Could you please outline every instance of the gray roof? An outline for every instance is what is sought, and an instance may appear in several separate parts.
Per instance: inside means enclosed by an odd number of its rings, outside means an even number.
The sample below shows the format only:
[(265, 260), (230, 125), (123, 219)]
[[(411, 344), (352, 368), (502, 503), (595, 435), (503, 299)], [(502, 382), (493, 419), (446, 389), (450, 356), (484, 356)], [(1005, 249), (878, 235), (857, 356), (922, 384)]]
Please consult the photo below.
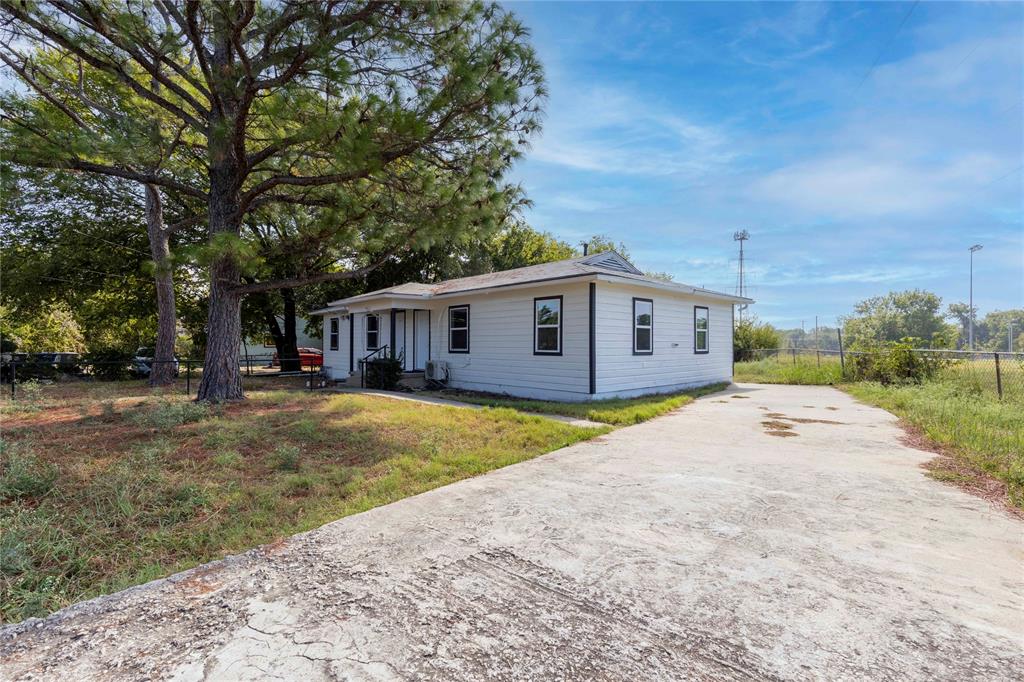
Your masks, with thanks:
[(681, 290), (686, 292), (728, 297), (739, 302), (749, 301), (734, 296), (674, 282), (670, 282), (647, 276), (616, 252), (610, 251), (591, 255), (508, 270), (448, 280), (432, 284), (410, 282), (331, 302), (325, 310), (374, 298), (391, 296), (428, 298), (500, 287), (595, 275), (606, 275), (629, 280), (638, 284)]

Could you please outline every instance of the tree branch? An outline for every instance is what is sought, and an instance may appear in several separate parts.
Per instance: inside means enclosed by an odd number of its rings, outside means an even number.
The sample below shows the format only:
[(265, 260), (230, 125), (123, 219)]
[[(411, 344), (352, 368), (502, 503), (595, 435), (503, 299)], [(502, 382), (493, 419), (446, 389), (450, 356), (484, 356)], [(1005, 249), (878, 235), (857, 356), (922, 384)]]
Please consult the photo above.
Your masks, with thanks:
[(363, 277), (382, 265), (401, 249), (396, 249), (387, 252), (380, 260), (369, 265), (353, 270), (322, 273), (314, 275), (240, 285), (232, 287), (232, 292), (239, 295), (243, 295), (296, 287), (319, 283), (348, 280)]
[(113, 75), (130, 87), (132, 91), (185, 121), (199, 132), (205, 135), (208, 131), (205, 123), (172, 102), (160, 96), (136, 80), (119, 64), (101, 59), (88, 51), (81, 48), (72, 40), (59, 31), (36, 20), (18, 5), (8, 0), (4, 0), (2, 4), (3, 11), (82, 59), (98, 70)]
[[(5, 51), (0, 51), (0, 59), (11, 68), (29, 85), (43, 97), (66, 115), (77, 125), (82, 129), (88, 132), (92, 132), (92, 128), (73, 110), (40, 84), (29, 74), (24, 66), (20, 65), (8, 57)], [(14, 52), (5, 44), (4, 47), (6, 51)]]

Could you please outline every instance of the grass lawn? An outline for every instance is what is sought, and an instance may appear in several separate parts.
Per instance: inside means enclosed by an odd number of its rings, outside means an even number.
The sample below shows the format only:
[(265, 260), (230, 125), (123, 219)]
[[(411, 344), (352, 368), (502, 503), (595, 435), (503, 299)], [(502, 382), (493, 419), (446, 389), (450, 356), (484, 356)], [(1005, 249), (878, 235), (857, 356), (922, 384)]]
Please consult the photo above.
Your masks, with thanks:
[(323, 523), (535, 456), (604, 433), (609, 429), (581, 428), (505, 409), (475, 411), (366, 396), (283, 391), (248, 385), (248, 401), (213, 407), (192, 403), (179, 392), (156, 395), (138, 381), (118, 384), (61, 384), (28, 390), (18, 402), (0, 402), (3, 425), (0, 477), (0, 620), (12, 622), (49, 612), (80, 600), (127, 587), (317, 526)]
[[(929, 473), (937, 479), (959, 484), (973, 484), (971, 469), (982, 471), (1005, 485), (1007, 502), (1019, 509), (1024, 509), (1024, 401), (998, 400), (989, 393), (966, 389), (962, 383), (947, 381), (936, 381), (917, 386), (886, 386), (868, 382), (847, 384), (842, 387), (856, 398), (883, 408), (899, 416), (952, 456), (953, 460), (945, 467), (940, 460)], [(958, 461), (967, 465), (967, 469), (955, 465)]]
[(523, 399), (507, 396), (452, 390), (433, 392), (434, 396), (475, 404), (501, 408), (510, 408), (517, 411), (566, 416), (619, 426), (636, 424), (661, 415), (691, 402), (698, 397), (723, 390), (728, 384), (718, 383), (681, 392), (620, 399), (610, 399), (582, 402), (564, 402)]

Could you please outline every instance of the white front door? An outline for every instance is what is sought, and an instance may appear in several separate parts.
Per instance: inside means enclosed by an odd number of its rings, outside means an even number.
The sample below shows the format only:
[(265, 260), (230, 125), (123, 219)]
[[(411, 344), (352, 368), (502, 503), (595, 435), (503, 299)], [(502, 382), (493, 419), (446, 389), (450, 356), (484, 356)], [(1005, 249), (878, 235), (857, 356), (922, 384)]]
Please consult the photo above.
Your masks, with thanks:
[(414, 321), (413, 328), (414, 341), (413, 346), (412, 368), (417, 371), (424, 370), (429, 357), (429, 311), (423, 310), (415, 310), (413, 314)]

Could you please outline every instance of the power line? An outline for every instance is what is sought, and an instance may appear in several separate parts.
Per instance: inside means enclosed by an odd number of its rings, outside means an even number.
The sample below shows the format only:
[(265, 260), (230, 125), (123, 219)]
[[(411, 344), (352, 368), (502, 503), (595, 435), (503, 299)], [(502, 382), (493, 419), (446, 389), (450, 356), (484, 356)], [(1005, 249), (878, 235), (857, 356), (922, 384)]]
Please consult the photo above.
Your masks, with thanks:
[(868, 79), (898, 35), (916, 8), (920, 0), (915, 1), (905, 15), (896, 29), (880, 50), (872, 64), (859, 83), (855, 91), (856, 94), (859, 90)]
[(107, 240), (84, 232), (75, 228), (64, 225), (65, 228), (84, 236), (112, 246), (128, 250), (140, 255), (151, 257), (151, 255), (132, 247)]

